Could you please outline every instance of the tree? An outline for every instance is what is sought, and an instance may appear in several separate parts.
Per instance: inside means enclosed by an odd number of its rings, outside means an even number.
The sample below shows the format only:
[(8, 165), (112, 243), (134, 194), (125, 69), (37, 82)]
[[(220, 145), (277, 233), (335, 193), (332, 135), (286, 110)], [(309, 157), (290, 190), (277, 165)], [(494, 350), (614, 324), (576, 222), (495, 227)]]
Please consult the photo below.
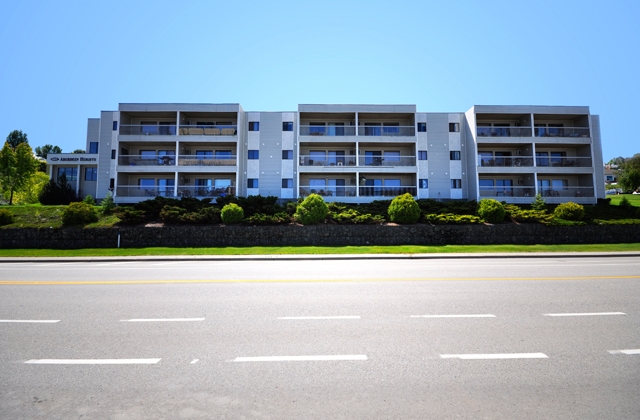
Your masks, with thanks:
[(618, 183), (624, 190), (628, 191), (633, 190), (637, 190), (640, 186), (640, 153), (633, 156), (633, 157), (626, 160), (619, 172), (618, 179)]
[(23, 143), (27, 143), (28, 144), (27, 134), (22, 132), (21, 130), (14, 130), (7, 136), (6, 140), (9, 144), (12, 149), (15, 150), (18, 145)]
[(47, 144), (45, 145), (39, 148), (39, 146), (35, 148), (35, 152), (37, 156), (46, 159), (49, 153), (54, 154), (62, 153), (62, 149), (60, 147), (51, 145), (52, 144)]
[(27, 142), (20, 143), (13, 149), (8, 140), (0, 152), (0, 186), (4, 194), (9, 196), (9, 205), (13, 205), (13, 193), (22, 191), (30, 185), (30, 178), (36, 173), (38, 166), (38, 162), (33, 156), (33, 151)]
[(623, 166), (626, 160), (624, 157), (620, 156), (610, 160), (607, 164), (610, 165), (617, 165), (618, 167)]
[(85, 150), (81, 149), (77, 149), (72, 152), (74, 154), (84, 154), (85, 152)]
[(39, 202), (39, 196), (44, 187), (49, 181), (49, 175), (38, 170), (29, 180), (22, 191), (17, 191), (14, 195), (14, 204), (35, 204)]
[(68, 182), (66, 176), (63, 174), (58, 177), (57, 183), (52, 179), (44, 186), (39, 196), (40, 203), (44, 205), (67, 205), (72, 202), (77, 200), (77, 196), (71, 185)]

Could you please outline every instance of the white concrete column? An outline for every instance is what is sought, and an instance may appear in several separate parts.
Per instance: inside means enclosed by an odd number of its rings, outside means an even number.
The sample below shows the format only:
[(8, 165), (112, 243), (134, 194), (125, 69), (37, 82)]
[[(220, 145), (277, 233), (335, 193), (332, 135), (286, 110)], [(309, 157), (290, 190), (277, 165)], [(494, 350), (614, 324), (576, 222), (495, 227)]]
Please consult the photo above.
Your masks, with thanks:
[(75, 187), (76, 194), (78, 194), (80, 190), (80, 180), (82, 175), (81, 170), (81, 165), (78, 164), (77, 167), (77, 172), (76, 185), (76, 189)]

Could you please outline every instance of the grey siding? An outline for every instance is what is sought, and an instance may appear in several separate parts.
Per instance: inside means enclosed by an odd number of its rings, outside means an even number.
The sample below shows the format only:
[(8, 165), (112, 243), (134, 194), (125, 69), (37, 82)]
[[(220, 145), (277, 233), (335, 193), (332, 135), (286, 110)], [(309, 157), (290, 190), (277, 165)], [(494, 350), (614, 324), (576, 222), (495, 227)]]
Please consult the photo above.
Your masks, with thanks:
[(281, 169), (282, 167), (282, 113), (260, 113), (260, 174), (259, 187), (260, 195), (265, 196), (280, 196), (282, 181)]
[[(108, 111), (102, 111), (99, 123), (99, 139), (98, 162), (98, 173), (96, 197), (95, 198), (101, 199), (105, 197), (108, 191), (111, 177), (115, 178), (115, 174), (110, 174), (111, 162), (111, 153), (112, 145), (114, 112)], [(92, 120), (89, 120), (89, 124), (92, 124)]]
[(449, 150), (449, 127), (448, 114), (433, 114), (429, 113), (427, 117), (428, 158), (429, 174), (429, 194), (430, 198), (441, 199), (446, 199), (450, 198), (450, 178), (449, 173), (450, 169)]
[(605, 184), (603, 167), (603, 157), (601, 144), (600, 125), (600, 120), (598, 115), (591, 115), (591, 130), (592, 142), (593, 166), (595, 169), (595, 188), (596, 198), (605, 198)]

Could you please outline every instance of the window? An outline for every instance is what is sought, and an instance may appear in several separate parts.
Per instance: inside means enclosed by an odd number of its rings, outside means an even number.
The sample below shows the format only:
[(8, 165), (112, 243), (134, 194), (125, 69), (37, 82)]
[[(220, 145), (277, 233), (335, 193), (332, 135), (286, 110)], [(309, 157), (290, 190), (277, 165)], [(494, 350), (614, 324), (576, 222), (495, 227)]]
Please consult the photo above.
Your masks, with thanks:
[(110, 190), (113, 190), (115, 185), (115, 180), (114, 178), (110, 178), (110, 182), (109, 187)]
[(324, 135), (325, 131), (326, 131), (325, 124), (324, 122), (310, 122), (309, 125), (309, 135), (315, 136), (319, 136)]
[(424, 189), (428, 189), (428, 179), (420, 179), (419, 182), (419, 188)]
[(365, 151), (365, 165), (368, 166), (381, 166), (382, 162), (382, 152), (380, 151)]
[(418, 132), (425, 132), (427, 131), (426, 122), (421, 122), (417, 123)]
[(451, 182), (451, 189), (461, 189), (462, 187), (462, 180), (460, 179), (452, 179)]
[(450, 160), (460, 160), (460, 151), (450, 151)]
[(138, 180), (138, 182), (139, 188), (144, 196), (156, 196), (155, 183), (155, 179), (151, 178), (149, 179), (145, 179), (143, 178)]
[(282, 125), (282, 131), (290, 132), (293, 131), (293, 122), (283, 122)]
[(115, 159), (116, 157), (116, 151), (117, 150), (113, 149), (111, 151), (111, 159)]
[(195, 187), (194, 191), (196, 196), (206, 196), (210, 195), (213, 191), (212, 186), (212, 180), (210, 179), (195, 179)]
[(293, 179), (289, 178), (285, 179), (282, 179), (282, 188), (293, 188)]
[(381, 134), (381, 123), (365, 123), (365, 136), (380, 136)]
[(247, 180), (247, 188), (258, 188), (259, 186), (259, 180), (254, 178), (252, 180), (251, 178)]
[(494, 180), (492, 179), (480, 179), (479, 182), (479, 187), (481, 196), (491, 196), (495, 194), (494, 184)]
[(154, 150), (142, 150), (141, 149), (140, 154), (141, 159), (156, 159), (156, 151)]
[(384, 151), (383, 157), (383, 161), (385, 165), (396, 165), (400, 163), (401, 159), (400, 155), (400, 151)]
[(459, 123), (449, 123), (449, 132), (459, 132), (460, 130)]
[(327, 134), (330, 136), (344, 136), (345, 134), (344, 122), (337, 122), (331, 123), (332, 122), (328, 123), (328, 129)]
[(173, 150), (158, 150), (158, 164), (163, 165), (175, 165), (175, 151)]
[(550, 165), (549, 164), (548, 152), (536, 152), (536, 166), (542, 166), (546, 167)]
[(418, 151), (418, 160), (427, 160), (427, 151)]
[(113, 131), (117, 131), (118, 122), (117, 121), (113, 121)]
[(248, 130), (251, 131), (259, 131), (259, 122), (249, 122)]
[(87, 181), (97, 181), (97, 168), (94, 167), (90, 167), (85, 169), (85, 175), (84, 180)]
[(289, 160), (293, 159), (293, 150), (283, 150), (282, 153), (282, 159), (285, 160)]
[(252, 160), (255, 159), (259, 159), (259, 150), (248, 150), (248, 159)]
[(343, 151), (331, 151), (331, 149), (328, 153), (328, 162), (330, 166), (343, 166), (345, 162), (345, 152)]
[(215, 158), (218, 159), (231, 159), (232, 157), (232, 151), (230, 150), (216, 150), (215, 153)]
[(313, 150), (309, 152), (309, 165), (325, 165), (326, 163), (326, 152), (324, 151), (313, 151)]
[(174, 191), (175, 181), (174, 179), (158, 179), (158, 194), (161, 196), (167, 197), (171, 197), (174, 195)]
[(92, 154), (98, 153), (98, 142), (90, 142), (89, 149), (89, 153), (93, 153)]
[(196, 153), (196, 159), (212, 159), (213, 157), (213, 151), (207, 150), (197, 150)]
[(401, 132), (400, 131), (399, 123), (383, 123), (383, 135), (397, 135)]
[(58, 168), (58, 178), (59, 178), (63, 175), (65, 176), (67, 181), (76, 181), (77, 179), (77, 168), (61, 167), (62, 168)]

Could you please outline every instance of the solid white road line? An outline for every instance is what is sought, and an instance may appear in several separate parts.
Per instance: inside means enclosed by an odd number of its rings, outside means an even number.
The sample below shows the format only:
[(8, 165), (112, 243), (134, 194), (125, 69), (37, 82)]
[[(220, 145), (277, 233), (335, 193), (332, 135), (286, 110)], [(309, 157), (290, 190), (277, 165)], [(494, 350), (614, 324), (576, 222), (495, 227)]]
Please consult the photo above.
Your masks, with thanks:
[(60, 320), (0, 320), (0, 323), (55, 323), (60, 322)]
[(358, 316), (301, 316), (299, 317), (279, 317), (276, 319), (287, 320), (315, 320), (336, 319), (359, 319), (362, 317)]
[(625, 350), (609, 350), (609, 353), (612, 354), (619, 354), (632, 355), (636, 355), (640, 354), (640, 349), (627, 349)]
[(255, 357), (237, 357), (233, 362), (269, 362), (292, 361), (345, 361), (368, 360), (366, 355), (318, 355), (314, 356), (277, 356)]
[(130, 364), (157, 364), (161, 359), (159, 358), (152, 359), (35, 359), (24, 362), (27, 364), (63, 364), (82, 365), (113, 364), (117, 365)]
[(194, 360), (190, 362), (190, 364), (194, 364), (198, 362), (200, 360), (198, 359), (194, 359)]
[(571, 316), (596, 316), (617, 315), (626, 315), (626, 313), (620, 312), (594, 312), (592, 313), (562, 313), (544, 314), (544, 316), (556, 317)]
[(410, 318), (492, 318), (496, 317), (495, 315), (491, 314), (462, 314), (460, 315), (411, 315)]
[(502, 354), (444, 354), (440, 355), (441, 358), (446, 359), (476, 360), (493, 359), (521, 359), (544, 358), (548, 358), (548, 356), (543, 353), (506, 353)]
[(165, 319), (138, 319), (120, 320), (120, 322), (180, 322), (199, 321), (203, 321), (206, 319), (204, 318), (167, 318)]

